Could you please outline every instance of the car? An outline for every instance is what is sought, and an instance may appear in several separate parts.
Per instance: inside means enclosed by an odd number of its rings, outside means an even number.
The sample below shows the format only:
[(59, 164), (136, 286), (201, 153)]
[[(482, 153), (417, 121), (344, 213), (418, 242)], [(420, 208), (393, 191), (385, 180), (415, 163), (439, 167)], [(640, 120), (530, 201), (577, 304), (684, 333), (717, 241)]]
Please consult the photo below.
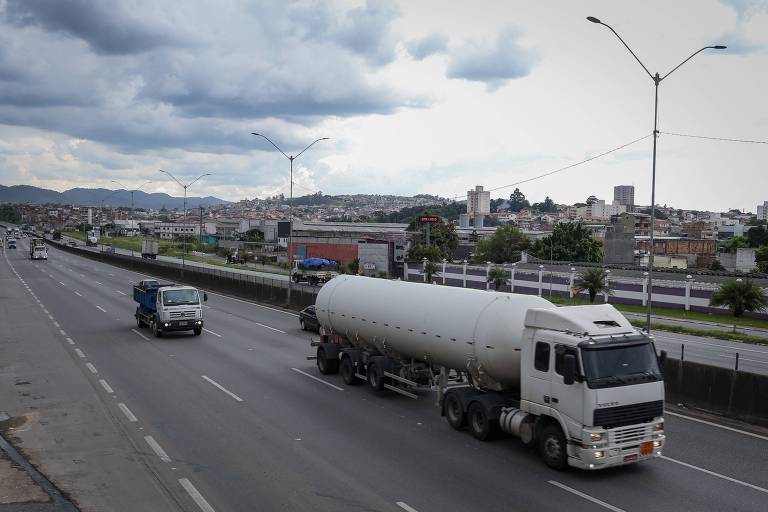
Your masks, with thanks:
[(319, 332), (320, 328), (320, 325), (316, 315), (315, 307), (316, 306), (312, 305), (305, 308), (300, 312), (299, 317), (299, 322), (302, 330), (311, 330)]
[(76, 247), (77, 245), (77, 244), (74, 240), (70, 240), (69, 242), (69, 246)]

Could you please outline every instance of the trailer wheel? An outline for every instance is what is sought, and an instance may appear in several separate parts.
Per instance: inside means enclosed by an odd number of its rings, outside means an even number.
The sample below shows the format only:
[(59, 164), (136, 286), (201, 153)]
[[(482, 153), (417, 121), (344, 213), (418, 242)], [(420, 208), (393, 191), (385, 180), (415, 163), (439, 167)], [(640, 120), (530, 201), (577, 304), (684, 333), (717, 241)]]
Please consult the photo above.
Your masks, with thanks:
[(341, 361), (340, 366), (340, 371), (343, 381), (348, 385), (353, 385), (357, 384), (357, 378), (355, 375), (355, 369), (350, 356), (344, 356)]
[(565, 438), (559, 426), (551, 422), (543, 428), (539, 443), (540, 455), (544, 461), (550, 468), (561, 471), (567, 467), (567, 447)]
[(497, 423), (490, 419), (484, 406), (479, 402), (473, 402), (470, 406), (467, 413), (467, 419), (471, 433), (477, 440), (486, 441), (491, 439), (495, 433), (496, 429)]
[(367, 370), (368, 377), (368, 381), (372, 389), (378, 392), (382, 391), (384, 389), (383, 372), (379, 365), (375, 363), (369, 363)]
[(444, 408), (445, 415), (449, 425), (455, 429), (461, 429), (466, 425), (467, 419), (467, 415), (463, 408), (461, 401), (455, 393), (450, 393), (445, 397)]

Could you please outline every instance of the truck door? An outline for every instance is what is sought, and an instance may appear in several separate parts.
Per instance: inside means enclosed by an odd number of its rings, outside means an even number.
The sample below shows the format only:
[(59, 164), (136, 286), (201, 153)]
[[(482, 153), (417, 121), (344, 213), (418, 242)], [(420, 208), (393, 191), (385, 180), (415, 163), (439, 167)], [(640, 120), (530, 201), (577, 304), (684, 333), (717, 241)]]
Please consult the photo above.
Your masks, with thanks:
[[(558, 410), (568, 426), (571, 436), (579, 437), (583, 423), (584, 407), (584, 384), (579, 377), (582, 373), (579, 361), (577, 348), (561, 344), (554, 344), (554, 370), (551, 383), (551, 395), (552, 407)], [(567, 353), (575, 356), (577, 364), (576, 370), (577, 380), (572, 384), (568, 385), (564, 384), (564, 357)]]
[(552, 347), (549, 341), (536, 341), (534, 344), (532, 357), (533, 361), (526, 363), (531, 365), (530, 378), (522, 385), (522, 392), (523, 398), (531, 402), (533, 407), (530, 412), (537, 414), (542, 414), (550, 407), (551, 401), (551, 378), (552, 356)]

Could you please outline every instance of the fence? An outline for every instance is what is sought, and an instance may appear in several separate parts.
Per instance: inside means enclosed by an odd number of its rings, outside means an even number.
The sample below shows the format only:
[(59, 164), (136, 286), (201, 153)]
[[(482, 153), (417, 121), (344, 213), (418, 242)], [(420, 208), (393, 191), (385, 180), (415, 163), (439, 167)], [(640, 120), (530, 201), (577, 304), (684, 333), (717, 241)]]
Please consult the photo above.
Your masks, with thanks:
[[(719, 285), (715, 283), (693, 281), (692, 277), (684, 281), (654, 280), (652, 298), (652, 304), (656, 306), (719, 314), (728, 313), (727, 308), (709, 306), (709, 300), (712, 293), (718, 289)], [(508, 271), (508, 283), (500, 287), (499, 291), (545, 296), (574, 297), (573, 285), (578, 273), (574, 270), (569, 272), (547, 271), (542, 264), (538, 270), (520, 269), (513, 265), (502, 267)], [(488, 274), (495, 265), (473, 266), (465, 264), (457, 265), (444, 262), (438, 265), (438, 273), (431, 278), (433, 282), (450, 286), (459, 286), (478, 289), (490, 289), (494, 286), (488, 282)], [(646, 306), (647, 302), (648, 277), (611, 276), (611, 272), (608, 268), (608, 283), (613, 292), (602, 294), (601, 301), (608, 303), (620, 303)], [(423, 269), (423, 262), (406, 262), (404, 269), (405, 280), (418, 281), (426, 281), (426, 275)], [(768, 318), (768, 314), (756, 313), (749, 313), (749, 317)], [(581, 293), (580, 297), (587, 297), (586, 291)]]
[(205, 289), (214, 290), (248, 299), (299, 309), (314, 304), (319, 288), (293, 283), (291, 291), (291, 301), (288, 305), (288, 293), (289, 281), (267, 278), (248, 273), (208, 267), (183, 265), (179, 263), (157, 260), (147, 260), (124, 255), (98, 252), (85, 250), (50, 241), (47, 242), (62, 250), (93, 260), (117, 266), (134, 271), (173, 281), (182, 282)]

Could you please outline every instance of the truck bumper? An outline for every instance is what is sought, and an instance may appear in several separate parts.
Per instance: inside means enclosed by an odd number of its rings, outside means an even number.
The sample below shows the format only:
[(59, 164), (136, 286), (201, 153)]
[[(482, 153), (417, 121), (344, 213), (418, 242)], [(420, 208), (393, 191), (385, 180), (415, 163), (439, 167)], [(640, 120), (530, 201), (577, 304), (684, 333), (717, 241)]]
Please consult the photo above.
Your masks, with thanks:
[(603, 469), (608, 467), (621, 466), (661, 456), (666, 437), (662, 434), (650, 439), (645, 439), (630, 446), (584, 446), (580, 444), (569, 444), (568, 449), (568, 465), (574, 467), (589, 470)]
[(195, 320), (191, 319), (187, 320), (176, 320), (164, 322), (160, 324), (161, 330), (165, 332), (172, 331), (179, 331), (190, 330), (198, 328), (202, 329), (204, 324), (202, 319)]

